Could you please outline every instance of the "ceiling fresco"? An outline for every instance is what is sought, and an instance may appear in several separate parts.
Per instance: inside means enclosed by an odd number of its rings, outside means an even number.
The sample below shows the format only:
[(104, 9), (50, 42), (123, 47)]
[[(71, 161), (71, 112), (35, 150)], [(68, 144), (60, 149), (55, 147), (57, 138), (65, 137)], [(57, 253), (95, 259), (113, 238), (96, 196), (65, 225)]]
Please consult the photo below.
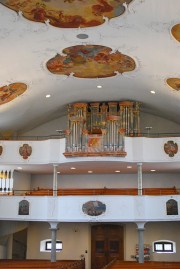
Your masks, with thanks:
[(61, 52), (67, 56), (63, 56), (58, 54), (47, 62), (47, 69), (51, 72), (55, 74), (60, 74), (68, 76), (73, 73), (73, 76), (81, 78), (102, 78), (115, 76), (117, 73), (121, 73), (130, 71), (134, 70), (136, 66), (135, 62), (132, 58), (117, 51), (113, 53), (111, 48), (105, 46), (95, 45), (79, 45), (66, 48)]
[(172, 88), (177, 91), (180, 91), (180, 78), (170, 78), (168, 79), (167, 80), (167, 84)]
[(19, 83), (14, 83), (1, 87), (0, 88), (0, 105), (7, 103), (13, 100), (22, 94), (27, 90), (27, 85), (23, 83), (21, 83), (17, 82)]
[(17, 12), (21, 11), (23, 16), (27, 19), (32, 21), (41, 22), (49, 21), (50, 24), (56, 27), (63, 28), (67, 28), (90, 27), (100, 25), (105, 21), (104, 17), (107, 17), (109, 19), (120, 16), (125, 12), (125, 7), (134, 0), (118, 0), (114, 1), (110, 0), (88, 0), (84, 1), (80, 0), (60, 0), (62, 1), (53, 0), (0, 0), (0, 3)]
[(173, 26), (171, 30), (172, 34), (176, 40), (180, 42), (180, 24), (177, 24)]

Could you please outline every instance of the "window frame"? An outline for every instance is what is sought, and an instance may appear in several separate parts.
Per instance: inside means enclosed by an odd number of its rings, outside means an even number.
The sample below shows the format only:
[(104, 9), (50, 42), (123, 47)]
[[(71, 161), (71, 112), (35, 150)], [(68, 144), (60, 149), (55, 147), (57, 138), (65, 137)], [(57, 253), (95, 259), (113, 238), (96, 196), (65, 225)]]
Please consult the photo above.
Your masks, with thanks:
[[(153, 244), (153, 252), (156, 253), (176, 253), (176, 247), (175, 242), (168, 240), (160, 240), (158, 241), (154, 241)], [(160, 250), (157, 249), (156, 245), (161, 245), (162, 247), (162, 249)], [(166, 249), (166, 245), (171, 245), (171, 249)]]
[[(62, 241), (58, 240), (56, 240), (56, 251), (59, 252), (62, 250), (62, 245), (63, 247)], [(48, 247), (48, 245), (49, 243), (52, 247), (52, 241), (51, 240), (47, 240), (45, 243), (45, 251), (51, 251), (51, 247)], [(57, 247), (57, 244), (60, 244), (60, 247)]]

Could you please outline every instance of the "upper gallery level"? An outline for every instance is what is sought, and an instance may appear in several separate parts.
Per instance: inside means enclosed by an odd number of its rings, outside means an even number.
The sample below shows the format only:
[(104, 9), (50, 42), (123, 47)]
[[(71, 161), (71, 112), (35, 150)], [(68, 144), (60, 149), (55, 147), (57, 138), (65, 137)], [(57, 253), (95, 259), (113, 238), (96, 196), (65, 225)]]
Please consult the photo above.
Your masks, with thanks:
[[(156, 122), (156, 129), (158, 124), (157, 119), (149, 118), (144, 119), (141, 115), (139, 102), (129, 101), (116, 102), (76, 103), (68, 105), (67, 118), (63, 120), (63, 125), (60, 120), (60, 126), (65, 128), (60, 129), (56, 127), (56, 136), (48, 137), (43, 137), (39, 136), (33, 137), (24, 136), (17, 140), (12, 140), (12, 136), (0, 141), (0, 164), (5, 165), (28, 164), (56, 164), (74, 162), (108, 161), (117, 162), (157, 162), (172, 163), (180, 161), (180, 154), (178, 148), (180, 140), (180, 135), (173, 133), (177, 131), (177, 126), (168, 121), (163, 124), (169, 127), (167, 129), (172, 131), (168, 134), (157, 134), (152, 133), (153, 125), (148, 123)], [(45, 127), (53, 134), (53, 127), (50, 125)], [(142, 127), (141, 121), (146, 122), (146, 126)], [(144, 129), (146, 129), (146, 134), (143, 133)], [(159, 122), (163, 122), (161, 118)]]

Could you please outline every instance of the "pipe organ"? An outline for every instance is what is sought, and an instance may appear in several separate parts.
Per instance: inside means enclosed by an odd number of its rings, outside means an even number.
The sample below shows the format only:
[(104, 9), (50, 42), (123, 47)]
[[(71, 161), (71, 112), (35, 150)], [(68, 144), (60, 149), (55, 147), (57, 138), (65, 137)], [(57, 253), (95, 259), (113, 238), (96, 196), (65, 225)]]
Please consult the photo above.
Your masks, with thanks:
[(140, 102), (124, 101), (121, 102), (87, 103), (77, 103), (68, 105), (68, 127), (66, 131), (66, 150), (64, 154), (66, 157), (77, 156), (126, 156), (124, 141), (125, 136), (140, 136), (139, 119)]
[(7, 194), (7, 193), (11, 194), (13, 190), (13, 170), (1, 170), (0, 173), (0, 194), (4, 194), (3, 193)]

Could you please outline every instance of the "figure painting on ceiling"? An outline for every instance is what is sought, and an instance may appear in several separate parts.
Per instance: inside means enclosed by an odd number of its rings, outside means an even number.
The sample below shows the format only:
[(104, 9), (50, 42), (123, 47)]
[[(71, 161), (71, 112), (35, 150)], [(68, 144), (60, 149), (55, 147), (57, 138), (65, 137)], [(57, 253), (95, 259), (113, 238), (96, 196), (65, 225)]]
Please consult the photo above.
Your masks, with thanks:
[(172, 27), (171, 32), (175, 39), (180, 42), (180, 24), (177, 24)]
[(172, 88), (177, 91), (180, 91), (180, 78), (169, 78), (166, 80), (168, 85)]
[(0, 105), (7, 103), (18, 97), (18, 96), (22, 94), (26, 91), (27, 87), (27, 85), (23, 83), (14, 83), (1, 87), (0, 88)]
[(0, 3), (17, 12), (21, 11), (24, 17), (32, 21), (41, 22), (43, 23), (48, 20), (50, 24), (56, 27), (63, 28), (70, 28), (89, 27), (101, 25), (105, 21), (104, 17), (107, 17), (109, 19), (122, 15), (125, 11), (125, 7), (134, 0), (118, 0), (114, 1), (110, 0), (85, 0), (87, 1), (79, 0), (23, 0), (0, 0)]
[(128, 72), (134, 70), (136, 66), (135, 61), (130, 57), (126, 55), (120, 53), (119, 51), (113, 52), (111, 48), (103, 46), (97, 45), (79, 45), (66, 48), (62, 51), (65, 56), (58, 54), (47, 62), (47, 69), (51, 72), (55, 74), (67, 75), (68, 76), (73, 73), (74, 77), (85, 78), (99, 78), (110, 77), (114, 76), (118, 73)]

